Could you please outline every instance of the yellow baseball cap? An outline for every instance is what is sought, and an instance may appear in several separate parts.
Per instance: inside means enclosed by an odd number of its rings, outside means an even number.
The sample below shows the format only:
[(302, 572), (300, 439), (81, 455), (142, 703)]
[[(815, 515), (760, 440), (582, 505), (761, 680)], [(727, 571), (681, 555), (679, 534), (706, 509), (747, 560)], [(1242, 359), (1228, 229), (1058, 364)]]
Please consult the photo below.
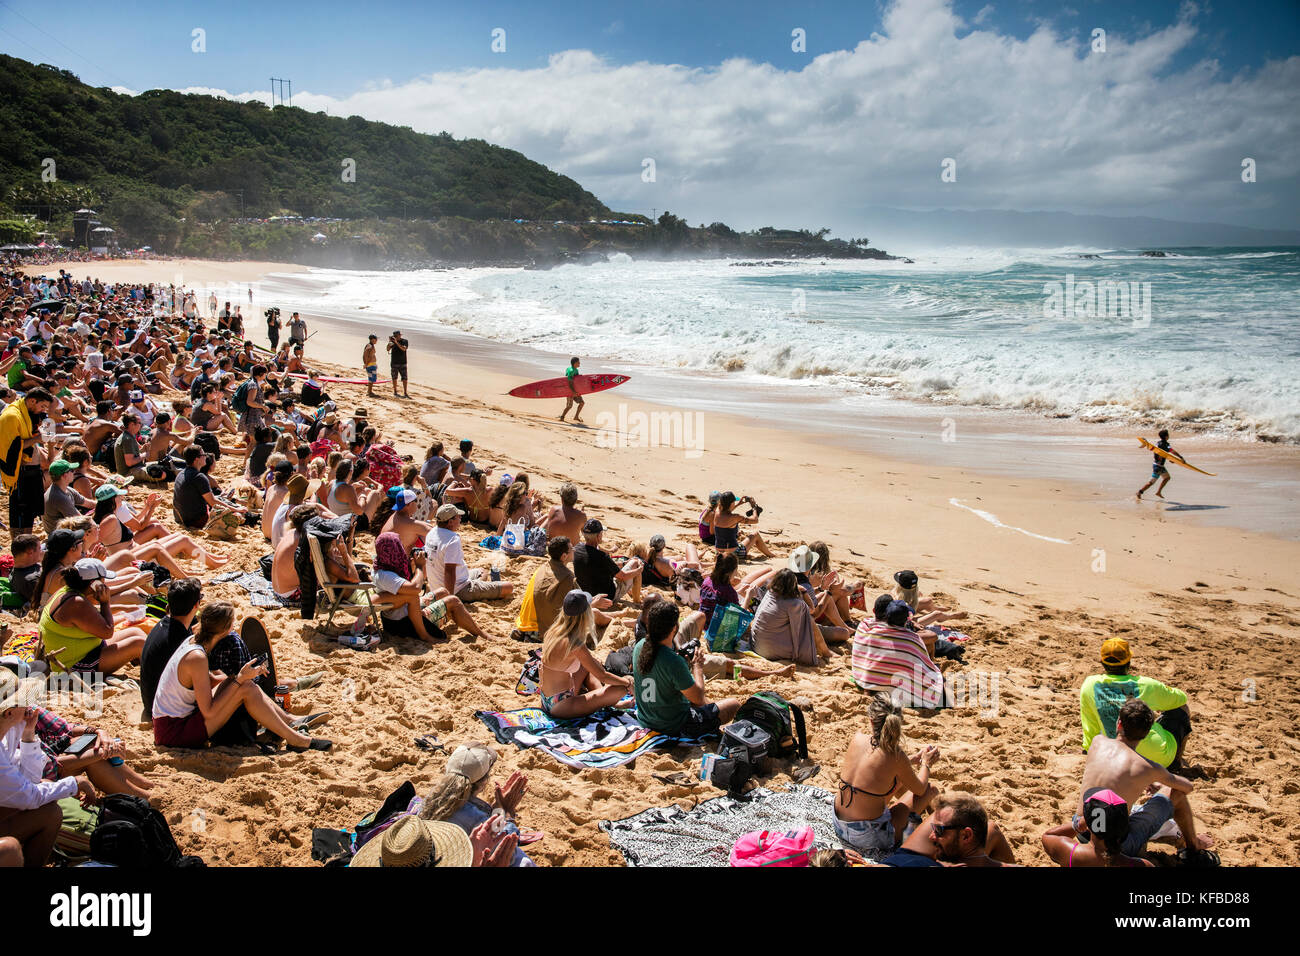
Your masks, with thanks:
[(1120, 638), (1110, 638), (1103, 642), (1100, 657), (1103, 664), (1114, 666), (1122, 666), (1130, 663), (1132, 655), (1127, 640)]

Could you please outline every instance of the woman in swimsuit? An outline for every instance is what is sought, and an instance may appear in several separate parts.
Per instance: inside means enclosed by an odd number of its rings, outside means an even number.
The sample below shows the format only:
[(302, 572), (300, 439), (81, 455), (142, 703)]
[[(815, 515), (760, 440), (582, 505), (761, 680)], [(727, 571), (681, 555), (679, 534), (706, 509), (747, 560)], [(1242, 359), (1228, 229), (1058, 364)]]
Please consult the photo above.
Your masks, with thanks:
[(834, 805), (833, 822), (836, 833), (845, 845), (866, 855), (878, 858), (892, 853), (904, 840), (910, 825), (918, 824), (929, 803), (940, 791), (929, 783), (930, 764), (939, 756), (938, 749), (930, 745), (909, 758), (902, 748), (902, 712), (885, 692), (871, 695), (867, 713), (872, 732), (855, 734), (841, 769), (839, 791)]
[[(759, 514), (752, 517), (733, 513), (737, 499), (733, 492), (724, 492), (718, 499), (717, 508), (705, 514), (710, 517), (710, 531), (714, 539), (714, 547), (721, 553), (737, 552), (743, 556), (752, 550), (770, 558), (777, 556), (768, 547), (758, 531), (746, 534), (742, 544), (741, 540), (740, 525), (758, 524)], [(705, 521), (702, 515), (701, 524)]]
[(157, 493), (151, 493), (140, 516), (132, 516), (124, 520), (118, 498), (126, 492), (111, 483), (100, 486), (95, 492), (96, 506), (93, 518), (98, 527), (99, 539), (110, 556), (125, 551), (130, 553), (132, 560), (152, 560), (166, 567), (174, 574), (190, 575), (173, 562), (159, 559), (160, 552), (174, 559), (190, 557), (201, 559), (207, 569), (221, 568), (229, 561), (229, 557), (208, 551), (186, 533), (167, 533), (162, 524), (148, 520), (159, 501)]
[(554, 717), (567, 719), (589, 715), (603, 708), (617, 705), (631, 690), (631, 678), (612, 675), (597, 661), (588, 648), (587, 641), (595, 636), (595, 621), (590, 595), (580, 590), (571, 590), (564, 598), (561, 614), (557, 616), (544, 637), (540, 672), (539, 693), (543, 710)]
[(1053, 828), (1042, 835), (1041, 839), (1044, 849), (1052, 860), (1062, 867), (1153, 867), (1153, 863), (1143, 858), (1127, 856), (1122, 851), (1122, 845), (1129, 832), (1129, 815), (1127, 803), (1111, 790), (1099, 790), (1084, 801), (1084, 813), (1069, 823)]
[(678, 569), (687, 568), (703, 571), (697, 550), (691, 542), (686, 545), (686, 557), (684, 561), (674, 562), (665, 556), (666, 540), (663, 535), (656, 534), (650, 538), (648, 544), (636, 544), (630, 550), (632, 555), (643, 560), (642, 584), (670, 590), (675, 587), (675, 576)]
[(134, 626), (116, 628), (106, 579), (116, 576), (100, 562), (92, 559), (82, 559), (62, 571), (63, 586), (40, 614), (39, 633), (46, 658), (55, 670), (90, 672), (109, 674), (129, 663), (137, 662), (144, 647), (146, 631)]

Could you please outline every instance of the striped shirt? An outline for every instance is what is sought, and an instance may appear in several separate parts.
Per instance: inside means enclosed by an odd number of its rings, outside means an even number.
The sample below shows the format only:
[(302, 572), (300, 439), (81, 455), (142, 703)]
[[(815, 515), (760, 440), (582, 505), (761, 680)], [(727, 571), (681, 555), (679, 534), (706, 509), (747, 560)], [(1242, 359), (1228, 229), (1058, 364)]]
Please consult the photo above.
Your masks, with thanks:
[(864, 620), (858, 627), (853, 640), (852, 671), (854, 682), (863, 689), (889, 691), (898, 705), (906, 707), (935, 708), (946, 705), (942, 673), (930, 658), (920, 637), (910, 630), (892, 627), (884, 622)]

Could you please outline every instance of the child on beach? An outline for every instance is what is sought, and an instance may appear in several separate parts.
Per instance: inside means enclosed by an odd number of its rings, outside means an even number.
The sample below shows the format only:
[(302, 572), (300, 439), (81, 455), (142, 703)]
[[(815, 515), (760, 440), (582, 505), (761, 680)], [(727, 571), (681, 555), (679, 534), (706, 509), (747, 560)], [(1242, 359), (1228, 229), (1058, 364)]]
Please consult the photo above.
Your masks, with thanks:
[[(1143, 495), (1158, 479), (1162, 481), (1156, 492), (1156, 497), (1164, 498), (1162, 492), (1169, 482), (1171, 477), (1165, 463), (1165, 459), (1162, 455), (1153, 453), (1153, 465), (1151, 479), (1137, 493), (1136, 498), (1141, 499)], [(1159, 440), (1155, 446), (1161, 450), (1177, 457), (1183, 457), (1169, 444), (1169, 433), (1167, 429), (1162, 429), (1158, 434)]]

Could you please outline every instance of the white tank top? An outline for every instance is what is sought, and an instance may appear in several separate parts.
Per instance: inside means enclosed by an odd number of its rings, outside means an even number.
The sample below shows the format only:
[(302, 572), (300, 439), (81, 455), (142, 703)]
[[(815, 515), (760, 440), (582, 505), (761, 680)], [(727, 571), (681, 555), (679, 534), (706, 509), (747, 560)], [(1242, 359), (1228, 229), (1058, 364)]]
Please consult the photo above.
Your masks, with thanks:
[(187, 688), (178, 680), (178, 664), (187, 654), (199, 649), (192, 638), (183, 642), (169, 660), (162, 673), (154, 696), (152, 712), (152, 718), (165, 717), (180, 719), (190, 716), (196, 710), (196, 696), (192, 688)]

